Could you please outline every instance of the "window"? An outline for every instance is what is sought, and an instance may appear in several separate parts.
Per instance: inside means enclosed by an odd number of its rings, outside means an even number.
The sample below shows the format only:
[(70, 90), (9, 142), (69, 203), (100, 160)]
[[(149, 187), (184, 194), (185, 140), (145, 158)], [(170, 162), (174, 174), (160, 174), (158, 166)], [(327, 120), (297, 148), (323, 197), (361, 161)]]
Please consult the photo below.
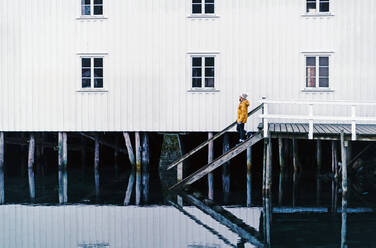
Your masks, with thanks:
[(214, 14), (215, 12), (214, 0), (192, 0), (192, 14)]
[(214, 88), (215, 84), (215, 57), (213, 56), (192, 56), (192, 88)]
[(329, 88), (329, 56), (306, 56), (306, 87), (309, 88)]
[(82, 71), (81, 75), (82, 79), (81, 81), (82, 83), (82, 88), (103, 88), (103, 57), (82, 57), (81, 60), (81, 65)]
[(84, 16), (90, 16), (103, 15), (103, 0), (81, 0), (81, 15)]
[(329, 11), (329, 1), (331, 0), (306, 0), (306, 12), (309, 13), (314, 13), (312, 14), (321, 13), (328, 13)]

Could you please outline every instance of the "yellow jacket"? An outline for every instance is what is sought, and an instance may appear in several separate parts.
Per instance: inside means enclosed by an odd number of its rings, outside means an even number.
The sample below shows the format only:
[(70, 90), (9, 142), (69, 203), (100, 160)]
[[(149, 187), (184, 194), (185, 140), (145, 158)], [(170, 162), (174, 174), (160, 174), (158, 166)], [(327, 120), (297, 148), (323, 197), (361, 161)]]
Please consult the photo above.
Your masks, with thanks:
[(237, 122), (245, 123), (247, 122), (248, 112), (248, 107), (250, 104), (248, 100), (244, 100), (239, 104), (237, 112)]

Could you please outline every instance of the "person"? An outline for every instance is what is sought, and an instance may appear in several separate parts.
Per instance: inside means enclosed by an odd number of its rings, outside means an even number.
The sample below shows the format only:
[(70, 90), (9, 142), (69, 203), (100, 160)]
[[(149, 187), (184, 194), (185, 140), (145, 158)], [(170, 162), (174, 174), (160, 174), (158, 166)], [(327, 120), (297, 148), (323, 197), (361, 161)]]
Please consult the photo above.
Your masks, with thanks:
[(247, 122), (248, 112), (248, 106), (250, 106), (250, 104), (248, 100), (247, 99), (248, 95), (246, 93), (242, 93), (239, 97), (239, 104), (237, 112), (237, 130), (239, 133), (240, 137), (239, 142), (243, 142), (246, 138), (246, 132), (244, 128), (245, 123)]

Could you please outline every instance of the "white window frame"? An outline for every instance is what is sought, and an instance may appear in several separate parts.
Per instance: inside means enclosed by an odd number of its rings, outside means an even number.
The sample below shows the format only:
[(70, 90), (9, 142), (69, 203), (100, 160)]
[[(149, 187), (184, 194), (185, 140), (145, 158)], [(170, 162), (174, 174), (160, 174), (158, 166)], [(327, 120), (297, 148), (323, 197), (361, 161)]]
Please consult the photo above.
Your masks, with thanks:
[[(334, 81), (335, 76), (334, 61), (334, 52), (302, 52), (303, 56), (302, 63), (303, 64), (302, 68), (302, 77), (304, 84), (304, 86), (302, 90), (304, 92), (332, 92), (334, 91), (335, 79)], [(319, 57), (328, 57), (329, 61), (328, 62), (328, 87), (320, 87), (319, 84)], [(306, 74), (306, 58), (309, 57), (315, 57), (315, 67), (316, 72), (315, 83), (315, 87), (307, 87)]]
[[(188, 52), (187, 55), (186, 80), (187, 84), (188, 92), (219, 92), (219, 69), (218, 71), (219, 65), (219, 52)], [(193, 57), (199, 57), (203, 58), (208, 57), (214, 57), (214, 87), (205, 87), (205, 60), (204, 58), (202, 62), (201, 87), (193, 87), (192, 74), (193, 66), (192, 61), (193, 63)]]
[(102, 14), (98, 15), (94, 15), (94, 0), (90, 0), (90, 15), (83, 15), (82, 12), (82, 0), (78, 0), (79, 2), (79, 17), (75, 19), (84, 19), (82, 20), (89, 19), (108, 19), (105, 16), (105, 4), (106, 0), (102, 0)]
[[(106, 62), (105, 64), (107, 53), (88, 53), (90, 54), (82, 53), (78, 53), (79, 60), (78, 65), (79, 71), (78, 69), (77, 77), (79, 78), (78, 83), (78, 88), (77, 92), (108, 92), (108, 91), (105, 87), (106, 83), (105, 82), (105, 68)], [(103, 86), (100, 88), (95, 88), (94, 85), (94, 58), (102, 58), (102, 63), (103, 63), (102, 67), (103, 73), (102, 80), (103, 78)], [(91, 69), (90, 67), (91, 72), (90, 83), (90, 87), (84, 88), (82, 86), (82, 58), (90, 58), (91, 60)]]
[[(310, 1), (315, 1), (313, 0), (304, 0), (304, 12), (303, 16), (333, 16), (333, 12), (332, 11), (334, 3), (332, 3), (336, 0), (316, 0), (316, 8), (314, 12), (308, 12), (307, 9), (307, 2)], [(329, 3), (329, 11), (327, 12), (321, 12), (320, 9), (320, 1), (328, 1)]]
[(191, 0), (187, 0), (187, 5), (190, 4), (188, 5), (190, 6), (186, 6), (186, 10), (189, 10), (189, 13), (187, 13), (187, 18), (201, 18), (208, 19), (215, 18), (219, 18), (219, 16), (217, 14), (217, 10), (218, 0), (214, 0), (214, 13), (205, 13), (205, 0), (202, 0), (201, 5), (201, 13), (193, 13), (193, 1)]

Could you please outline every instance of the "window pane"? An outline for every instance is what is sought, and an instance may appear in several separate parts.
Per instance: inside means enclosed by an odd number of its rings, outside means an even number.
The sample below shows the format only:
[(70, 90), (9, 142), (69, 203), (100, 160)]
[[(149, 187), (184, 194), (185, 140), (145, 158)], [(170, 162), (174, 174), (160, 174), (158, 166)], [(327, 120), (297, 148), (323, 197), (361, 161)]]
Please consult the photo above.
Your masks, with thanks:
[(206, 57), (205, 60), (205, 66), (214, 66), (214, 57)]
[(90, 5), (90, 0), (81, 0), (81, 4), (84, 5)]
[(200, 4), (193, 4), (192, 7), (192, 12), (193, 14), (197, 14), (202, 13), (202, 5)]
[(94, 79), (94, 88), (103, 88), (103, 79)]
[(81, 15), (90, 15), (90, 6), (85, 5), (81, 7)]
[(94, 58), (94, 67), (103, 67), (103, 59), (101, 58)]
[(192, 77), (201, 77), (202, 76), (202, 72), (201, 68), (193, 68), (192, 71)]
[(200, 3), (201, 5), (202, 1), (203, 0), (192, 0), (192, 3)]
[(205, 87), (214, 87), (214, 78), (205, 78)]
[(193, 57), (192, 60), (192, 65), (195, 66), (202, 66), (202, 58), (200, 57)]
[(89, 58), (82, 58), (82, 67), (91, 67), (91, 59)]
[(320, 12), (329, 12), (329, 2), (323, 2), (321, 3), (320, 4)]
[(205, 71), (205, 77), (214, 77), (214, 68), (206, 68)]
[(91, 70), (89, 69), (82, 69), (82, 77), (89, 77), (90, 79), (91, 75)]
[(306, 65), (309, 66), (315, 66), (316, 64), (316, 57), (306, 57)]
[(327, 78), (319, 78), (319, 87), (329, 87), (329, 79)]
[(192, 87), (201, 87), (202, 84), (201, 79), (202, 78), (193, 78), (192, 81)]
[(327, 67), (320, 67), (319, 70), (319, 77), (328, 77), (329, 75), (329, 68)]
[(103, 4), (103, 0), (94, 0), (94, 4), (101, 4), (99, 5)]
[(103, 69), (94, 69), (94, 77), (103, 77)]
[(214, 4), (205, 4), (205, 13), (211, 14), (214, 13)]
[(319, 57), (319, 66), (328, 66), (329, 64), (329, 58), (327, 57)]
[(205, 0), (205, 3), (210, 3), (214, 4), (214, 0)]
[(90, 88), (90, 79), (82, 79), (82, 88)]
[(316, 87), (316, 67), (307, 67), (306, 70), (306, 87)]
[(103, 6), (94, 6), (94, 15), (102, 15), (103, 13)]
[(315, 2), (309, 1), (307, 1), (307, 13), (308, 13), (312, 12), (311, 13), (316, 11), (316, 2), (314, 1)]

